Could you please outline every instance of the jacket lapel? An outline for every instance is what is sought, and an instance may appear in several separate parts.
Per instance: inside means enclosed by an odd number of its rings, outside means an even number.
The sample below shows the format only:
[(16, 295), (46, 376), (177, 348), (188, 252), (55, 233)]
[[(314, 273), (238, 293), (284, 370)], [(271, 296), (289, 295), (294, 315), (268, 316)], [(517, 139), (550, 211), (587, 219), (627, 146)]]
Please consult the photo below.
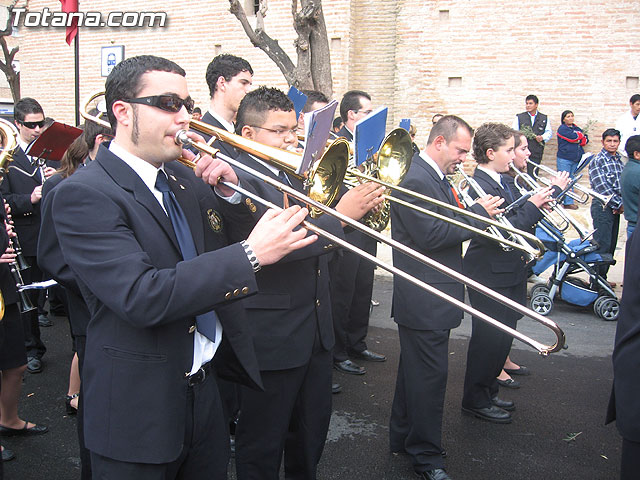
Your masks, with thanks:
[(95, 161), (104, 169), (114, 181), (118, 185), (125, 190), (131, 192), (136, 201), (144, 207), (150, 213), (170, 239), (174, 245), (178, 252), (180, 252), (180, 248), (171, 223), (167, 215), (155, 197), (136, 172), (131, 169), (127, 164), (118, 157), (109, 151), (106, 146), (101, 145)]
[(166, 170), (168, 175), (169, 183), (171, 189), (175, 196), (187, 219), (193, 240), (198, 254), (203, 253), (204, 249), (204, 234), (201, 209), (195, 194), (189, 190), (191, 184), (185, 179), (177, 175), (168, 168)]

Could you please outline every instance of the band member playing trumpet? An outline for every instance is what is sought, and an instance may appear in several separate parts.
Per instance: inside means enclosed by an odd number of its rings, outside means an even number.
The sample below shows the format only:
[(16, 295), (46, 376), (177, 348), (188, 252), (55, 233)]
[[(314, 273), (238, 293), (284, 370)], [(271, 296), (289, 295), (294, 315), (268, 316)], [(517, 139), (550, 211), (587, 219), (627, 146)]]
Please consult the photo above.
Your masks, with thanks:
[[(184, 152), (175, 142), (175, 135), (188, 127), (192, 106), (183, 69), (173, 62), (152, 55), (128, 58), (114, 67), (106, 81), (107, 114), (115, 135), (109, 146), (101, 145), (96, 160), (56, 186), (50, 211), (64, 260), (73, 272), (90, 311), (83, 379), (86, 447), (90, 450), (94, 478), (134, 479), (153, 478), (227, 479), (229, 439), (215, 377), (232, 374), (257, 387), (261, 384), (251, 340), (246, 333), (243, 310), (235, 300), (256, 293), (255, 271), (316, 240), (303, 229), (292, 231), (308, 213), (296, 206), (279, 213), (268, 211), (242, 243), (228, 245), (214, 192), (187, 168), (174, 162)], [(237, 176), (226, 163), (209, 158), (217, 179), (237, 184)], [(220, 195), (233, 195), (233, 190), (219, 186)], [(43, 258), (43, 267), (54, 272), (56, 267)]]
[[(416, 473), (424, 480), (446, 480), (450, 478), (445, 471), (442, 453), (442, 419), (448, 367), (448, 344), (450, 329), (457, 327), (462, 320), (462, 312), (448, 302), (423, 291), (404, 279), (396, 277), (394, 281), (393, 315), (398, 327), (401, 349), (397, 380), (390, 421), (390, 447), (392, 452), (404, 452), (410, 456)], [(413, 157), (410, 168), (400, 186), (456, 206), (453, 193), (445, 175), (453, 173), (456, 166), (464, 161), (471, 148), (472, 128), (458, 116), (446, 115), (431, 130), (426, 149)], [(462, 271), (462, 242), (474, 235), (466, 229), (408, 208), (393, 202), (391, 229), (393, 239), (458, 271)], [(463, 285), (410, 257), (394, 251), (393, 258), (395, 266), (435, 286), (440, 290), (462, 301), (464, 297)], [(485, 224), (402, 193), (394, 192), (395, 197), (483, 229)], [(485, 196), (469, 209), (475, 213), (491, 216), (500, 212), (501, 197)]]
[[(257, 273), (258, 294), (243, 301), (250, 325), (264, 387), (264, 392), (242, 387), (240, 413), (236, 433), (236, 468), (238, 480), (257, 479), (274, 480), (278, 478), (283, 455), (286, 478), (314, 479), (326, 438), (331, 414), (331, 351), (334, 341), (329, 290), (328, 257), (332, 246), (323, 239), (286, 257), (278, 263), (262, 269)], [(246, 95), (239, 106), (236, 131), (244, 137), (269, 146), (289, 149), (297, 144), (297, 120), (293, 104), (283, 92), (275, 88), (260, 87)], [(370, 184), (364, 184), (344, 194), (335, 209), (357, 220), (381, 202), (383, 188)], [(281, 169), (246, 153), (241, 153), (237, 160), (249, 167), (302, 191), (302, 182)], [(251, 188), (261, 197), (279, 205), (284, 205), (283, 194), (274, 187), (246, 173), (239, 171), (240, 184)], [(341, 222), (326, 214), (310, 221), (338, 236), (342, 235)], [(226, 212), (231, 239), (240, 238), (251, 225), (234, 222), (233, 212)], [(264, 212), (264, 207), (244, 196), (242, 202), (257, 220)], [(200, 160), (195, 173), (211, 182), (215, 180), (216, 172), (211, 173), (206, 163)]]
[[(511, 411), (515, 409), (513, 402), (498, 398), (498, 385), (496, 377), (500, 374), (510, 349), (512, 338), (473, 316), (472, 335), (469, 344), (462, 407), (463, 412), (485, 420), (497, 423), (511, 423)], [(499, 244), (479, 238), (473, 238), (464, 258), (464, 273), (472, 278), (512, 299), (524, 304), (526, 296), (526, 258), (517, 250), (505, 251)], [(500, 174), (507, 173), (515, 158), (514, 145), (514, 131), (505, 125), (494, 123), (486, 123), (477, 129), (473, 142), (473, 154), (478, 165), (473, 178), (484, 192), (503, 198), (506, 204), (510, 204), (518, 198)], [(510, 223), (521, 230), (530, 230), (543, 217), (539, 209), (552, 200), (552, 187), (541, 189), (530, 197), (523, 205), (510, 211), (507, 217)], [(505, 324), (515, 329), (520, 314), (490, 299), (474, 289), (468, 289), (472, 306), (485, 313), (490, 313)], [(473, 197), (478, 192), (469, 192)]]

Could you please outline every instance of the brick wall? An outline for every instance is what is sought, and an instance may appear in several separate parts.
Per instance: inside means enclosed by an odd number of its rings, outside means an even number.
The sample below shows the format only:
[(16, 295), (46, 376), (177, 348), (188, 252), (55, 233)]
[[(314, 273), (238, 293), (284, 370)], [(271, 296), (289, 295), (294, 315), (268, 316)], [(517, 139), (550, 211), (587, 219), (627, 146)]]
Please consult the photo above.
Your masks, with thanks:
[[(524, 110), (524, 96), (534, 92), (540, 99), (540, 111), (549, 115), (555, 132), (563, 109), (573, 109), (579, 126), (590, 120), (598, 121), (591, 131), (593, 150), (598, 149), (599, 133), (627, 109), (629, 96), (640, 91), (632, 77), (640, 76), (640, 27), (635, 20), (640, 13), (638, 0), (584, 0), (576, 2), (504, 0), (497, 11), (495, 2), (472, 0), (324, 0), (323, 7), (331, 46), (335, 97), (339, 99), (347, 89), (358, 88), (371, 92), (375, 106), (390, 106), (389, 126), (396, 125), (402, 117), (412, 118), (418, 127), (418, 145), (424, 145), (434, 112), (458, 113), (476, 127), (487, 120), (511, 123), (515, 114)], [(229, 52), (248, 58), (255, 70), (254, 83), (288, 88), (280, 72), (264, 53), (251, 45), (234, 16), (229, 13), (227, 0), (123, 1), (102, 2), (95, 0), (82, 0), (82, 11), (167, 11), (170, 25), (166, 28), (112, 29), (81, 29), (81, 95), (103, 88), (104, 80), (100, 75), (100, 46), (125, 45), (126, 57), (150, 52), (173, 59), (186, 69), (190, 90), (198, 105), (206, 107), (209, 95), (203, 78), (208, 62), (216, 53)], [(40, 99), (48, 115), (73, 123), (73, 49), (64, 43), (64, 29), (20, 28), (22, 93)], [(265, 23), (267, 32), (295, 59), (294, 39), (289, 0), (271, 0)], [(30, 0), (30, 10), (59, 9), (59, 1)], [(546, 149), (547, 156), (555, 156), (555, 139)]]

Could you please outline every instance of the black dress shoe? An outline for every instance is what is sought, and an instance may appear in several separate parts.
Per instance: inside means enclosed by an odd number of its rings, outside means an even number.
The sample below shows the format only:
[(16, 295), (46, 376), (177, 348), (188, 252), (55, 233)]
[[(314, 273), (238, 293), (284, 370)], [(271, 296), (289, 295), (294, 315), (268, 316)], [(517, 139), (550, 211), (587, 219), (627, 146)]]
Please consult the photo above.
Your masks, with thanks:
[(360, 352), (353, 352), (352, 356), (363, 360), (375, 362), (382, 362), (386, 361), (386, 356), (366, 349)]
[(334, 362), (334, 367), (335, 369), (344, 373), (356, 375), (362, 375), (366, 373), (365, 368), (358, 365), (354, 363), (350, 360), (345, 360), (341, 362)]
[(504, 371), (511, 375), (518, 375), (527, 376), (531, 374), (530, 370), (526, 367), (521, 365), (518, 369), (509, 369), (505, 368)]
[(6, 437), (19, 436), (29, 436), (40, 435), (48, 432), (48, 428), (43, 425), (37, 425), (37, 424), (30, 428), (26, 428), (29, 422), (25, 421), (24, 427), (20, 429), (16, 429), (8, 427), (0, 426), (0, 436)]
[(515, 410), (515, 405), (513, 401), (503, 400), (496, 396), (492, 398), (492, 403), (496, 406), (510, 412)]
[(41, 360), (35, 357), (28, 357), (27, 366), (27, 371), (32, 374), (39, 373), (42, 371), (42, 365)]
[(53, 322), (45, 315), (39, 315), (38, 318), (38, 322), (40, 327), (49, 327), (53, 326)]
[(434, 469), (421, 472), (416, 472), (419, 478), (426, 480), (451, 480), (451, 477), (447, 474), (445, 470), (440, 468), (436, 468), (438, 469)]
[(332, 394), (336, 394), (341, 392), (342, 390), (342, 388), (340, 384), (336, 383), (332, 383)]
[(13, 451), (7, 448), (3, 447), (1, 455), (2, 462), (7, 462), (11, 460), (15, 459), (15, 455)]
[(492, 404), (490, 407), (478, 408), (468, 408), (462, 407), (463, 413), (474, 416), (480, 419), (495, 423), (504, 424), (511, 423), (512, 419), (510, 413), (503, 409)]
[(497, 379), (497, 382), (499, 385), (507, 388), (516, 389), (520, 388), (521, 384), (517, 381), (510, 378), (506, 380)]

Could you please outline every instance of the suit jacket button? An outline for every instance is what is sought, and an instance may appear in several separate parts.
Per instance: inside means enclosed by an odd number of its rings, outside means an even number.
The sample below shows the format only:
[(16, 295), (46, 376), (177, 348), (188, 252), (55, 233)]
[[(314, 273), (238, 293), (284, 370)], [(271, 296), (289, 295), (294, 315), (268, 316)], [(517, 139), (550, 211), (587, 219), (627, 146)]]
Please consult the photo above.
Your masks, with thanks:
[(321, 271), (319, 268), (317, 271), (317, 276), (320, 277), (321, 275)]
[(185, 372), (185, 378), (188, 378), (190, 376), (190, 372)]
[(525, 260), (523, 255), (522, 257), (521, 255), (521, 260), (524, 261)]
[(318, 298), (316, 301), (316, 306), (319, 307), (320, 305), (320, 301)]
[(240, 290), (239, 289), (235, 289), (233, 292), (233, 296), (238, 296), (240, 292)]
[(196, 326), (195, 325), (191, 325), (188, 330), (190, 334), (194, 333), (196, 329)]
[(249, 291), (248, 286), (247, 288), (246, 286), (242, 288), (242, 293), (246, 295), (246, 293), (247, 295)]
[(228, 300), (232, 297), (232, 293), (231, 292), (227, 292), (225, 295), (225, 299)]

